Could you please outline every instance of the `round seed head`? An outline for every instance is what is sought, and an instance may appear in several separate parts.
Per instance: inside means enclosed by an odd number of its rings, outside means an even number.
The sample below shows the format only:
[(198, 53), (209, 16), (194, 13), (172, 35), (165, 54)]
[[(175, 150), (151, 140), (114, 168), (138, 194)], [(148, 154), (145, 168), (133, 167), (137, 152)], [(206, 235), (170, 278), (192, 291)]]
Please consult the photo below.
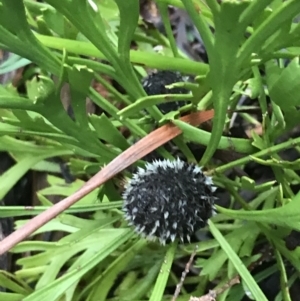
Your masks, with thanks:
[[(179, 72), (167, 71), (158, 71), (158, 72), (151, 74), (142, 80), (142, 84), (145, 91), (149, 96), (153, 95), (168, 94), (188, 94), (189, 92), (186, 88), (176, 87), (168, 90), (165, 86), (170, 85), (174, 83), (187, 81), (188, 77), (183, 77)], [(180, 101), (182, 102), (170, 102), (159, 104), (158, 107), (164, 114), (169, 112), (178, 110), (181, 107), (187, 103)]]
[(145, 169), (139, 168), (132, 178), (127, 184), (123, 194), (124, 202), (123, 209), (126, 220), (132, 225), (137, 233), (151, 240), (159, 239), (161, 244), (172, 241), (178, 238), (183, 243), (190, 240), (190, 236), (198, 230), (206, 225), (207, 221), (214, 213), (214, 202), (215, 198), (213, 194), (216, 188), (213, 185), (211, 178), (204, 175), (200, 167), (194, 164), (190, 164), (178, 159), (174, 161), (164, 160), (155, 161), (146, 164)]

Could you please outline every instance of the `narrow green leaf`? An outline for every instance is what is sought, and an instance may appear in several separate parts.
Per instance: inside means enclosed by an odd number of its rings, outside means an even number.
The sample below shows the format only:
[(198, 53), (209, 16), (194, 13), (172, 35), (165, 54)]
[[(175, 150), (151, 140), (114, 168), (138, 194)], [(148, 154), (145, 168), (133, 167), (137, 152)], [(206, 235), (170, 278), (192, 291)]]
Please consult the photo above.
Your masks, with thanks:
[[(1, 206), (0, 213), (0, 217), (4, 218), (5, 217), (23, 216), (34, 215), (32, 216), (37, 215), (46, 210), (50, 208), (50, 206), (43, 206), (25, 207), (25, 208), (21, 206)], [(121, 208), (123, 203), (123, 201), (117, 201), (119, 202), (104, 203), (88, 205), (74, 205), (72, 206), (68, 209), (63, 212), (67, 213), (74, 213), (91, 212), (101, 210), (108, 210), (112, 209)]]
[(15, 109), (31, 110), (34, 111), (36, 110), (37, 106), (32, 103), (29, 99), (11, 95), (7, 94), (5, 95), (0, 95), (0, 108)]
[(123, 116), (121, 117), (126, 118), (132, 116), (137, 113), (149, 107), (163, 103), (167, 102), (180, 101), (184, 101), (193, 98), (193, 96), (189, 94), (165, 94), (163, 95), (158, 95), (142, 97), (143, 98), (138, 99), (132, 104), (127, 106), (123, 109), (118, 112), (118, 115)]
[(67, 152), (63, 151), (55, 150), (57, 151), (50, 152), (46, 154), (37, 156), (29, 156), (31, 155), (26, 156), (22, 159), (16, 164), (0, 176), (0, 199), (3, 199), (4, 197), (10, 190), (19, 180), (29, 169), (40, 161), (47, 158), (62, 155), (66, 153)]
[(264, 9), (274, 0), (263, 0), (259, 1), (249, 1), (249, 5), (248, 6), (241, 14), (239, 20), (240, 26), (244, 27), (243, 28), (243, 30), (245, 30), (247, 26), (251, 25), (258, 15), (263, 14), (264, 14)]
[(241, 182), (242, 188), (252, 190), (254, 190), (255, 186), (255, 181), (252, 179), (248, 177), (244, 176), (241, 177)]
[[(258, 157), (268, 156), (274, 153), (276, 153), (282, 150), (287, 149), (294, 147), (299, 144), (300, 144), (300, 138), (295, 138), (297, 139), (292, 139), (288, 141), (273, 146), (262, 150), (254, 154), (257, 158)], [(231, 167), (242, 165), (249, 162), (251, 158), (247, 157), (242, 158), (229, 163), (216, 168), (215, 171), (221, 173), (228, 169), (233, 168)]]
[(104, 271), (101, 276), (95, 284), (95, 288), (89, 298), (94, 298), (95, 300), (102, 301), (107, 301), (107, 296), (119, 273), (119, 271), (124, 270), (129, 262), (130, 262), (139, 251), (147, 245), (147, 240), (138, 240), (133, 246), (129, 248), (124, 252)]
[(135, 284), (130, 288), (129, 288), (125, 291), (120, 293), (120, 301), (129, 301), (141, 299), (142, 297), (148, 293), (159, 272), (161, 265), (159, 261), (158, 261), (147, 271), (146, 275), (142, 278), (137, 280)]
[(81, 266), (64, 275), (56, 280), (52, 282), (48, 285), (36, 291), (32, 294), (28, 296), (23, 299), (25, 301), (51, 301), (55, 300), (64, 294), (67, 288), (68, 288), (90, 270), (109, 255), (121, 245), (127, 241), (134, 233), (129, 229), (114, 229), (113, 231), (109, 231), (105, 237), (101, 237), (107, 243), (99, 245), (99, 250), (85, 262), (81, 264)]
[(2, 271), (0, 271), (0, 279), (1, 287), (4, 287), (8, 289), (13, 292), (21, 294), (26, 295), (32, 291), (26, 284), (24, 288), (24, 284), (23, 281), (22, 281), (12, 274)]
[(291, 61), (287, 67), (283, 69), (278, 68), (272, 64), (268, 64), (266, 69), (267, 81), (270, 96), (273, 101), (284, 111), (290, 107), (300, 105), (300, 97), (298, 92), (299, 88), (300, 72), (299, 60), (296, 58)]
[(38, 100), (37, 100), (40, 105), (37, 111), (42, 115), (54, 125), (66, 134), (72, 137), (77, 139), (83, 149), (97, 155), (110, 159), (114, 158), (114, 150), (110, 149), (105, 145), (99, 141), (97, 137), (89, 128), (81, 126), (72, 120), (64, 109), (61, 101), (59, 95), (56, 94), (54, 83), (49, 78), (43, 77), (40, 81), (40, 88), (43, 92), (43, 94), (39, 96)]
[(251, 156), (252, 160), (262, 165), (268, 166), (272, 166), (277, 167), (290, 169), (295, 170), (299, 170), (300, 168), (300, 159), (293, 161), (286, 161), (280, 160), (273, 158), (269, 160), (265, 160), (258, 158), (254, 157), (256, 156)]
[(88, 94), (92, 79), (93, 79), (93, 71), (89, 69), (84, 66), (75, 65), (71, 68), (66, 66), (69, 81), (70, 85), (70, 89), (71, 103), (75, 118), (75, 122), (79, 124), (79, 126), (84, 128), (88, 128), (88, 121), (86, 109), (86, 98)]
[[(132, 87), (133, 96), (137, 98), (145, 95), (145, 92), (142, 87), (141, 84), (136, 75), (130, 61), (130, 53), (131, 43), (133, 39), (133, 36), (138, 24), (139, 16), (139, 2), (135, 0), (125, 0), (127, 1), (119, 0), (115, 0), (118, 6), (120, 14), (120, 21), (118, 37), (118, 51), (120, 59), (120, 67), (124, 70), (120, 70), (124, 75), (124, 83)], [(126, 85), (123, 86), (126, 88)], [(118, 70), (118, 68), (115, 69)]]
[(1, 300), (12, 301), (17, 301), (24, 300), (25, 295), (13, 293), (8, 293), (0, 292), (0, 298)]
[(209, 220), (208, 222), (210, 230), (212, 234), (219, 243), (221, 247), (227, 255), (229, 260), (230, 260), (236, 269), (242, 279), (244, 280), (255, 299), (256, 300), (264, 301), (268, 301), (267, 299), (250, 273), (239, 257), (234, 251), (230, 245), (221, 233), (213, 223)]
[[(92, 249), (87, 249), (85, 252), (78, 257), (68, 270), (68, 272), (70, 272), (75, 270), (83, 264), (90, 259), (90, 257), (94, 255), (95, 251)], [(77, 279), (65, 292), (65, 300), (68, 301), (73, 301), (75, 296), (74, 295), (75, 291), (77, 286), (80, 281), (80, 279)]]
[(120, 132), (112, 123), (109, 119), (104, 113), (100, 117), (95, 115), (91, 115), (88, 117), (96, 131), (98, 137), (115, 146), (118, 147), (123, 150), (127, 149), (130, 146), (126, 139)]
[(3, 136), (1, 137), (0, 138), (0, 151), (18, 152), (22, 152), (27, 154), (42, 155), (46, 155), (52, 152), (54, 153), (58, 151), (65, 155), (69, 155), (73, 153), (72, 151), (67, 150), (63, 147), (56, 146), (56, 147), (40, 145), (38, 145), (35, 143), (28, 141), (24, 141), (7, 136)]
[[(216, 278), (216, 277), (222, 269), (227, 259), (227, 255), (222, 249), (218, 249), (220, 250), (215, 251), (211, 257), (205, 261), (201, 271), (201, 275), (207, 275), (209, 276), (209, 280), (212, 280)], [(248, 238), (249, 234), (252, 230), (251, 227), (245, 226), (247, 227), (243, 226), (237, 229), (236, 229), (227, 235), (226, 238), (228, 242), (232, 247), (235, 252), (238, 253), (240, 248), (245, 240)]]
[[(249, 60), (252, 53), (258, 53), (265, 41), (276, 32), (279, 28), (283, 26), (287, 21), (292, 22), (293, 18), (298, 15), (300, 8), (300, 2), (297, 0), (291, 0), (284, 3), (279, 7), (267, 18), (264, 21), (245, 42), (239, 50), (237, 58), (239, 64), (244, 64), (248, 60)], [(247, 23), (248, 22), (253, 20), (249, 18), (251, 15), (249, 6)], [(264, 0), (264, 3), (269, 2), (269, 0)]]
[(294, 229), (299, 231), (300, 227), (300, 223), (299, 219), (300, 211), (300, 193), (295, 196), (293, 200), (288, 203), (288, 204), (278, 208), (273, 209), (259, 210), (250, 211), (226, 209), (218, 206), (218, 210), (222, 213), (231, 217), (250, 221), (254, 221), (262, 223), (274, 224), (280, 226)]
[(213, 48), (209, 56), (210, 66), (209, 81), (212, 88), (214, 109), (215, 111), (210, 141), (201, 160), (201, 165), (205, 165), (211, 158), (217, 148), (222, 135), (223, 130), (226, 119), (228, 105), (234, 84), (238, 81), (240, 75), (239, 72), (240, 65), (238, 64), (236, 59), (240, 44), (244, 38), (244, 29), (237, 26), (240, 16), (245, 9), (249, 6), (249, 2), (241, 2), (223, 1), (221, 4), (220, 12), (214, 16), (215, 22), (215, 40)]
[[(46, 66), (49, 71), (55, 74), (58, 72), (60, 63), (57, 57), (48, 49), (38, 42), (28, 25), (26, 18), (25, 10), (23, 1), (17, 1), (3, 0), (0, 9), (0, 18), (1, 22), (0, 29), (0, 42), (7, 46), (11, 51), (21, 56), (37, 63), (43, 66)], [(14, 15), (14, 22), (11, 22), (11, 16)]]
[(108, 59), (115, 66), (118, 62), (117, 53), (115, 47), (112, 45), (112, 41), (108, 37), (106, 33), (106, 28), (103, 20), (99, 12), (99, 8), (94, 2), (94, 6), (91, 5), (91, 2), (84, 0), (83, 2), (82, 0), (66, 1), (62, 2), (58, 0), (47, 0), (47, 2), (57, 9), (57, 10), (69, 19), (71, 23), (93, 43)]
[(160, 273), (156, 280), (156, 282), (153, 290), (150, 297), (149, 301), (157, 301), (162, 299), (166, 286), (169, 277), (170, 271), (173, 261), (175, 257), (175, 253), (177, 248), (177, 242), (173, 242), (168, 248), (165, 258), (162, 264)]

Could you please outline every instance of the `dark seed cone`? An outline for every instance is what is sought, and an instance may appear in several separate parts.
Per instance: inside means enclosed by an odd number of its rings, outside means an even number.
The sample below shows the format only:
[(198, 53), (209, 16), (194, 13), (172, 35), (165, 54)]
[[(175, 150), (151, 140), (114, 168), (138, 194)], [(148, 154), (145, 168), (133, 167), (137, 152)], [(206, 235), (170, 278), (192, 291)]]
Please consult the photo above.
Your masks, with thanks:
[(154, 161), (151, 163), (147, 163), (145, 169), (139, 168), (127, 185), (123, 195), (124, 201), (123, 210), (127, 221), (134, 227), (136, 232), (145, 237), (151, 240), (159, 239), (161, 245), (167, 242), (174, 241), (177, 237), (182, 243), (190, 241), (190, 236), (198, 230), (206, 225), (207, 221), (214, 213), (214, 202), (215, 198), (213, 194), (216, 188), (213, 184), (211, 178), (204, 175), (200, 167), (194, 164), (190, 164), (178, 159), (174, 161), (164, 160)]
[[(149, 96), (153, 95), (168, 94), (188, 94), (189, 92), (187, 89), (178, 87), (172, 89), (168, 89), (164, 86), (170, 85), (174, 83), (187, 81), (187, 77), (183, 77), (179, 72), (167, 71), (159, 71), (152, 74), (143, 79), (142, 84), (145, 91)], [(178, 110), (178, 109), (187, 103), (183, 101), (178, 102), (170, 102), (159, 104), (158, 107), (161, 111), (161, 112), (165, 114), (169, 112)]]

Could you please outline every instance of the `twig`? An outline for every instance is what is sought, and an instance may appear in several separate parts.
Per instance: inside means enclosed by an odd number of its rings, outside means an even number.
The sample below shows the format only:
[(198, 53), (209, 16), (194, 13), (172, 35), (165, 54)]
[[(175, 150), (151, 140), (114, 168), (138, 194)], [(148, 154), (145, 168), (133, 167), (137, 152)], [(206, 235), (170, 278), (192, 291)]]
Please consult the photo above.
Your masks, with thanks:
[[(0, 255), (5, 253), (17, 244), (29, 236), (35, 231), (52, 219), (74, 204), (86, 195), (104, 183), (129, 166), (172, 139), (178, 136), (182, 131), (174, 125), (168, 124), (152, 132), (129, 148), (113, 160), (88, 181), (75, 193), (59, 202), (40, 214), (34, 217), (23, 226), (15, 231), (10, 235), (3, 239), (0, 245)], [(182, 117), (181, 120), (190, 124), (197, 126), (213, 118), (214, 114), (214, 110), (210, 110), (208, 111), (198, 112)]]
[(222, 293), (232, 286), (240, 283), (240, 278), (238, 274), (236, 277), (235, 275), (235, 277), (231, 279), (220, 288), (215, 290), (217, 296), (218, 295)]
[(190, 297), (189, 301), (215, 301), (217, 296), (225, 291), (232, 286), (240, 283), (240, 281), (239, 276), (236, 276), (223, 285), (222, 287), (215, 290), (210, 290), (209, 293), (200, 297)]
[(197, 244), (194, 250), (191, 255), (189, 260), (185, 267), (185, 269), (182, 273), (182, 275), (180, 281), (176, 286), (176, 289), (173, 296), (171, 301), (176, 301), (176, 300), (179, 295), (185, 279), (187, 275), (189, 272), (191, 266), (193, 262), (195, 256), (197, 252), (198, 246)]

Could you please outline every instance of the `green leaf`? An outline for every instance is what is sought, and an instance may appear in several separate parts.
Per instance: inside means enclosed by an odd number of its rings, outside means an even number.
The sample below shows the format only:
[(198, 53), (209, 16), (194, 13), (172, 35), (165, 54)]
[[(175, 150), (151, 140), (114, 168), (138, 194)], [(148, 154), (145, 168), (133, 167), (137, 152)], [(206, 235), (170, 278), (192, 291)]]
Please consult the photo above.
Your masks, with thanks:
[(86, 109), (86, 101), (85, 101), (89, 91), (93, 77), (93, 70), (89, 69), (84, 66), (75, 65), (71, 67), (66, 66), (69, 82), (71, 101), (72, 107), (74, 114), (75, 120), (78, 125), (83, 128), (87, 128), (89, 127)]
[(45, 21), (49, 29), (50, 29), (60, 36), (64, 36), (64, 16), (55, 10), (47, 8), (46, 8), (42, 11), (43, 15), (43, 18)]
[(56, 146), (57, 147), (49, 146), (37, 145), (36, 143), (28, 141), (24, 141), (7, 136), (3, 136), (1, 137), (0, 138), (0, 151), (17, 152), (21, 152), (28, 154), (32, 154), (36, 156), (39, 155), (48, 155), (52, 152), (53, 152), (55, 157), (55, 153), (59, 151), (60, 153), (65, 155), (72, 154), (73, 152), (65, 149), (64, 147)]
[(212, 234), (219, 243), (222, 248), (227, 255), (229, 260), (230, 260), (236, 269), (241, 278), (244, 280), (248, 287), (248, 288), (256, 300), (264, 301), (268, 301), (256, 282), (237, 254), (235, 252), (227, 241), (221, 233), (211, 221), (208, 221), (210, 230)]
[(242, 188), (252, 190), (256, 189), (255, 188), (255, 181), (252, 179), (248, 177), (244, 176), (241, 178), (241, 182)]
[(32, 290), (29, 286), (23, 283), (23, 281), (22, 281), (12, 274), (8, 273), (4, 271), (0, 271), (0, 279), (1, 287), (4, 287), (16, 293), (24, 295), (26, 295), (33, 291)]
[[(85, 252), (78, 257), (68, 270), (68, 272), (71, 272), (77, 269), (83, 264), (90, 259), (90, 257), (94, 255), (95, 251), (91, 249), (87, 249)], [(80, 279), (77, 279), (66, 291), (64, 295), (65, 295), (65, 300), (68, 301), (73, 301), (75, 296), (74, 297), (75, 291), (77, 286), (80, 281)]]
[(138, 279), (135, 283), (131, 288), (127, 288), (125, 292), (120, 291), (120, 297), (119, 295), (120, 301), (129, 301), (136, 300), (140, 299), (149, 292), (152, 285), (159, 272), (161, 265), (159, 261), (155, 262), (149, 270), (147, 270), (145, 277)]
[(37, 280), (40, 274), (41, 275), (46, 270), (47, 266), (39, 266), (41, 267), (33, 268), (23, 269), (15, 272), (17, 276), (23, 279), (29, 278)]
[(8, 93), (0, 95), (0, 108), (17, 109), (30, 110), (35, 111), (36, 107), (29, 99), (12, 95)]
[(25, 296), (21, 294), (12, 293), (8, 293), (0, 292), (0, 296), (1, 300), (12, 301), (17, 301), (24, 300), (24, 298)]
[[(276, 102), (272, 101), (271, 100), (272, 109), (274, 116), (272, 119), (272, 122), (274, 126), (272, 131), (272, 135), (270, 140), (277, 140), (273, 138), (276, 131), (281, 133), (285, 131), (286, 129), (287, 124), (290, 125), (291, 123), (290, 121), (286, 122), (284, 116), (283, 112), (279, 106), (274, 103)], [(290, 118), (286, 118), (289, 120), (291, 119), (292, 121), (295, 117), (295, 112), (297, 115), (297, 111), (293, 109), (292, 109), (287, 112), (289, 110), (285, 110), (286, 113), (291, 113), (286, 115), (290, 115)], [(298, 114), (299, 115), (300, 117), (300, 114)]]
[[(0, 213), (0, 217), (4, 218), (5, 217), (24, 216), (33, 215), (37, 215), (46, 210), (50, 208), (52, 206), (43, 206), (27, 207), (25, 208), (21, 206), (1, 206)], [(108, 210), (112, 209), (121, 208), (122, 207), (123, 201), (119, 201), (117, 202), (105, 203), (86, 205), (74, 205), (72, 206), (68, 209), (63, 212), (67, 213), (73, 213), (92, 212), (100, 210)]]
[(256, 225), (252, 225), (251, 227), (251, 231), (248, 232), (248, 236), (247, 237), (243, 242), (241, 247), (239, 251), (239, 255), (241, 258), (246, 257), (250, 257), (252, 254), (255, 247), (255, 244), (258, 237), (260, 233), (261, 232), (259, 227)]
[[(272, 0), (268, 0), (266, 1), (252, 2), (249, 6), (249, 8), (243, 13), (243, 17), (242, 15), (240, 20), (245, 21), (245, 16), (246, 12), (248, 14), (247, 18), (248, 24), (246, 24), (252, 26), (254, 31), (258, 29), (261, 24), (272, 14), (273, 10), (269, 7), (267, 2), (275, 2)], [(253, 20), (250, 24), (249, 19), (250, 21), (249, 15), (251, 14), (252, 16), (252, 20)], [(256, 6), (254, 10), (253, 7)]]
[[(59, 272), (69, 259), (74, 256), (74, 254), (80, 253), (81, 249), (86, 249), (85, 253), (79, 256), (77, 259), (68, 270), (69, 272), (75, 270), (85, 262), (97, 251), (98, 247), (94, 247), (91, 238), (99, 235), (98, 233), (100, 228), (105, 228), (112, 223), (116, 221), (116, 219), (106, 219), (105, 221), (97, 220), (95, 223), (87, 225), (78, 231), (67, 236), (60, 240), (60, 244), (69, 244), (72, 248), (72, 252), (68, 252), (68, 246), (66, 245), (67, 248), (64, 248), (64, 252), (60, 252), (56, 257), (55, 250), (48, 252), (53, 254), (51, 261), (47, 269), (40, 278), (35, 288), (37, 289), (42, 288), (52, 282), (56, 279)], [(112, 229), (106, 229), (108, 232)]]
[(300, 159), (293, 161), (288, 161), (280, 160), (273, 158), (269, 160), (265, 160), (258, 158), (254, 157), (256, 156), (251, 156), (251, 158), (253, 161), (258, 163), (262, 165), (268, 166), (272, 166), (277, 167), (290, 169), (295, 170), (299, 170), (300, 168)]
[[(73, 244), (74, 242), (78, 243), (80, 240), (84, 240), (90, 236), (94, 234), (96, 234), (93, 236), (97, 237), (97, 232), (101, 229), (105, 228), (108, 232), (112, 230), (114, 230), (113, 225), (113, 223), (119, 220), (120, 216), (116, 217), (107, 217), (109, 215), (102, 215), (106, 217), (105, 218), (98, 219), (86, 226), (82, 225), (81, 229), (80, 230), (65, 237), (61, 239), (62, 244), (63, 243), (68, 243)], [(101, 233), (100, 234), (105, 232), (101, 232), (103, 230), (100, 230)]]
[[(208, 275), (210, 280), (212, 280), (216, 278), (216, 277), (220, 272), (227, 259), (227, 256), (225, 252), (221, 249), (216, 251), (215, 251), (213, 255), (207, 260), (205, 262), (201, 271), (201, 275)], [(250, 235), (252, 230), (253, 230), (252, 227), (247, 226), (243, 226), (231, 232), (230, 234), (226, 235), (226, 239), (230, 244), (235, 252), (238, 253), (243, 243), (247, 240), (249, 235)]]
[[(125, 76), (124, 77), (124, 84), (125, 90), (127, 85), (131, 86), (132, 95), (137, 98), (145, 95), (145, 92), (142, 87), (141, 84), (136, 75), (130, 61), (130, 55), (131, 41), (132, 43), (134, 33), (138, 24), (139, 16), (140, 12), (139, 7), (139, 2), (135, 0), (129, 0), (125, 1), (121, 0), (115, 0), (118, 6), (120, 14), (120, 21), (118, 37), (118, 51), (120, 59), (120, 67), (123, 69), (122, 72)], [(114, 67), (118, 70), (118, 68)]]
[(140, 250), (146, 246), (148, 242), (144, 239), (136, 242), (133, 246), (129, 248), (124, 252), (114, 261), (112, 263), (100, 276), (94, 284), (95, 289), (93, 291), (90, 295), (90, 298), (94, 299), (98, 301), (107, 301), (107, 296), (119, 273), (119, 271), (124, 270), (128, 264)]
[[(39, 193), (45, 196), (52, 195), (56, 195), (60, 196), (67, 197), (73, 194), (81, 188), (85, 183), (85, 182), (79, 179), (77, 179), (71, 183), (66, 183), (64, 179), (61, 178), (48, 175), (47, 180), (51, 187), (47, 187), (39, 191)], [(87, 205), (94, 204), (99, 202), (97, 195), (98, 195), (98, 190), (96, 189), (82, 198), (75, 204), (80, 205)]]
[[(288, 22), (292, 23), (292, 21), (298, 14), (300, 7), (300, 2), (297, 0), (293, 0), (285, 2), (272, 12), (272, 14), (267, 18), (264, 21), (245, 42), (239, 50), (237, 59), (240, 64), (244, 64), (248, 60), (249, 60), (252, 53), (258, 53), (265, 41), (280, 29), (284, 25)], [(249, 12), (247, 21), (253, 22), (253, 18), (250, 20), (250, 16), (256, 12), (252, 11), (252, 13), (249, 5), (248, 14)], [(267, 2), (270, 2), (270, 0), (260, 1), (262, 6), (266, 6)], [(252, 2), (252, 7), (256, 5), (259, 7), (260, 3)]]
[(125, 138), (120, 132), (112, 123), (109, 119), (104, 113), (100, 117), (95, 115), (91, 115), (90, 114), (89, 119), (95, 130), (98, 137), (111, 144), (123, 150), (127, 149), (130, 145), (129, 144)]
[(180, 101), (185, 101), (192, 98), (193, 96), (189, 94), (163, 94), (165, 95), (160, 95), (148, 96), (137, 99), (133, 104), (127, 106), (123, 109), (118, 112), (118, 115), (123, 116), (121, 117), (126, 118), (132, 116), (137, 113), (149, 107), (163, 103), (167, 102)]
[(237, 61), (237, 55), (240, 45), (244, 38), (244, 28), (239, 26), (239, 19), (241, 15), (249, 5), (250, 1), (242, 2), (223, 1), (220, 6), (220, 12), (214, 16), (215, 22), (215, 39), (213, 51), (209, 56), (210, 66), (209, 80), (213, 95), (213, 101), (215, 113), (214, 118), (210, 141), (201, 160), (201, 165), (205, 165), (210, 159), (216, 150), (222, 135), (223, 130), (226, 119), (228, 105), (233, 88), (240, 76), (239, 71), (240, 66)]
[(257, 148), (261, 150), (265, 149), (267, 147), (266, 143), (263, 138), (258, 135), (258, 134), (254, 132), (256, 131), (252, 131), (251, 135), (252, 135), (253, 140), (252, 145)]
[(257, 78), (251, 78), (246, 81), (246, 82), (249, 86), (250, 90), (250, 95), (251, 99), (255, 99), (259, 97), (261, 93), (261, 84)]
[(282, 69), (278, 67), (272, 63), (267, 64), (266, 72), (267, 78), (266, 76), (270, 96), (273, 101), (284, 111), (289, 108), (300, 104), (299, 84), (300, 76), (300, 67), (297, 58), (293, 59), (286, 68)]
[(284, 42), (289, 40), (289, 34), (291, 27), (291, 21), (287, 20), (279, 29), (268, 38), (266, 40), (262, 48), (262, 52), (265, 53), (271, 53), (275, 50), (282, 48), (282, 45), (287, 46), (288, 46), (286, 42)]
[(249, 211), (237, 210), (233, 210), (222, 208), (218, 206), (218, 210), (222, 213), (226, 215), (230, 216), (234, 218), (263, 223), (273, 224), (287, 228), (291, 228), (296, 230), (300, 230), (300, 223), (299, 219), (300, 209), (300, 193), (295, 196), (293, 200), (288, 203), (288, 204), (278, 208), (273, 209), (259, 210)]
[(106, 26), (104, 25), (104, 21), (99, 11), (99, 7), (94, 3), (92, 7), (91, 2), (84, 0), (83, 2), (82, 0), (66, 1), (62, 2), (58, 0), (48, 0), (46, 1), (58, 10), (61, 13), (70, 20), (70, 22), (94, 44), (106, 57), (115, 67), (119, 63), (116, 50), (111, 41), (106, 33)]
[(30, 168), (38, 163), (38, 162), (47, 158), (53, 157), (65, 154), (67, 153), (64, 151), (55, 150), (57, 151), (50, 152), (46, 154), (35, 156), (29, 155), (25, 156), (16, 164), (0, 176), (0, 199), (3, 199), (5, 196), (10, 190), (19, 180)]
[(74, 39), (76, 39), (78, 32), (78, 30), (61, 14), (52, 8), (44, 8), (42, 12), (43, 14), (43, 18), (45, 21), (49, 29), (50, 29), (57, 34), (62, 37)]
[(175, 256), (175, 254), (177, 247), (177, 242), (173, 242), (168, 248), (165, 258), (161, 266), (161, 270), (159, 276), (157, 277), (155, 285), (150, 297), (149, 301), (154, 301), (161, 300), (163, 296), (169, 276), (171, 267)]
[[(76, 239), (79, 239), (79, 233), (82, 233), (78, 230), (83, 228), (85, 232), (85, 236), (90, 233), (97, 228), (100, 228), (111, 224), (116, 221), (120, 219), (120, 217), (112, 218), (110, 217), (101, 219), (93, 220), (84, 219), (78, 218), (71, 215), (63, 214), (52, 220), (45, 225), (41, 227), (31, 235), (35, 235), (41, 233), (53, 231), (61, 231), (69, 233), (77, 233), (71, 238), (74, 239), (76, 235)], [(20, 220), (15, 223), (17, 229), (26, 224), (29, 220)]]
[[(91, 131), (89, 127), (83, 127), (78, 124), (72, 120), (64, 109), (61, 101), (59, 95), (57, 95), (54, 84), (49, 78), (42, 77), (40, 83), (40, 88), (43, 92), (37, 100), (40, 105), (37, 111), (42, 115), (54, 125), (66, 134), (72, 137), (77, 139), (78, 143), (75, 142), (74, 145), (79, 146), (92, 154), (96, 154), (105, 158), (114, 158), (114, 150), (110, 149), (105, 145), (99, 141), (96, 135)], [(78, 84), (78, 77), (75, 82)], [(79, 98), (76, 102), (80, 102)], [(81, 117), (81, 121), (84, 119)], [(78, 111), (78, 115), (80, 114)]]
[(64, 275), (42, 288), (37, 290), (32, 294), (28, 296), (23, 299), (25, 301), (38, 301), (42, 300), (47, 301), (51, 301), (55, 300), (64, 294), (66, 290), (74, 283), (109, 255), (121, 245), (127, 241), (133, 234), (130, 229), (116, 229), (109, 231), (106, 228), (105, 232), (102, 232), (101, 239), (105, 240), (105, 244), (98, 244), (98, 245), (93, 255), (88, 258), (79, 266), (75, 269)]
[[(46, 67), (50, 72), (55, 74), (58, 72), (60, 63), (56, 56), (49, 50), (40, 43), (38, 41), (33, 34), (27, 22), (25, 12), (23, 1), (15, 1), (3, 0), (0, 7), (0, 43), (5, 45), (13, 52), (31, 61), (37, 62), (39, 64)], [(14, 16), (14, 22), (11, 22), (11, 16)]]

